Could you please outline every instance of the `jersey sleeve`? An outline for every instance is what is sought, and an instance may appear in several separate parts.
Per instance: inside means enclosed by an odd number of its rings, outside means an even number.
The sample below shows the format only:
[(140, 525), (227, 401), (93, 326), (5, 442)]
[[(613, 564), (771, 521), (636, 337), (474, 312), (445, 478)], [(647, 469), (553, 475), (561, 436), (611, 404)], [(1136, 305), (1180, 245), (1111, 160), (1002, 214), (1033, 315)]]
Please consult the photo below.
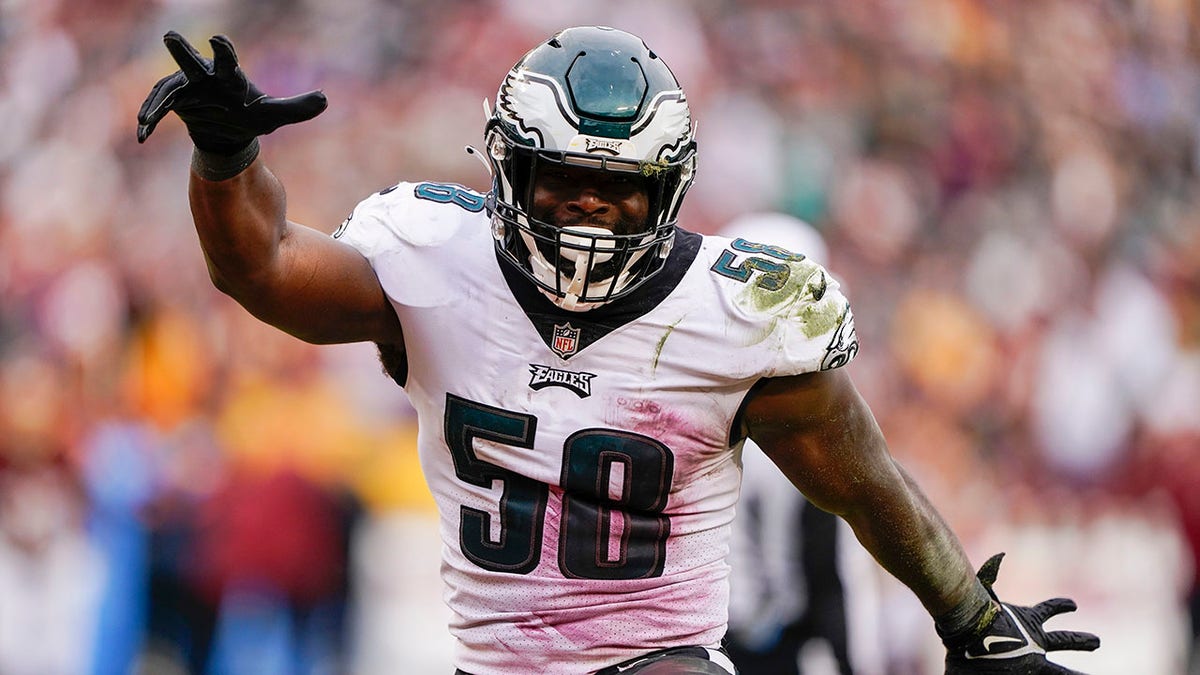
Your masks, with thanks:
[(333, 233), (332, 237), (355, 248), (368, 259), (384, 244), (387, 237), (386, 217), (388, 212), (387, 201), (383, 199), (384, 192), (373, 194), (359, 202), (347, 217)]
[(710, 266), (739, 323), (743, 322), (749, 335), (748, 348), (753, 356), (746, 361), (759, 375), (769, 377), (787, 376), (842, 367), (855, 357), (858, 346), (850, 304), (839, 284), (824, 267), (801, 254), (795, 254), (776, 246), (720, 237), (707, 237), (712, 262)]
[(387, 252), (406, 247), (417, 248), (436, 245), (452, 236), (456, 229), (453, 221), (454, 211), (443, 208), (446, 203), (420, 198), (422, 188), (432, 184), (403, 182), (373, 194), (359, 202), (332, 236), (355, 247), (369, 259), (373, 259)]
[(795, 271), (802, 272), (803, 280), (796, 284), (789, 311), (779, 318), (777, 327), (781, 356), (773, 368), (772, 376), (781, 376), (833, 369), (846, 365), (857, 354), (858, 344), (852, 309), (838, 282), (820, 265), (811, 263), (794, 267)]
[(483, 197), (460, 186), (436, 183), (411, 183), (403, 182), (363, 199), (331, 236), (359, 250), (370, 262), (388, 296), (397, 304), (411, 306), (432, 306), (449, 301), (456, 289), (439, 249), (460, 247), (463, 236), (478, 236), (478, 220), (483, 209)]

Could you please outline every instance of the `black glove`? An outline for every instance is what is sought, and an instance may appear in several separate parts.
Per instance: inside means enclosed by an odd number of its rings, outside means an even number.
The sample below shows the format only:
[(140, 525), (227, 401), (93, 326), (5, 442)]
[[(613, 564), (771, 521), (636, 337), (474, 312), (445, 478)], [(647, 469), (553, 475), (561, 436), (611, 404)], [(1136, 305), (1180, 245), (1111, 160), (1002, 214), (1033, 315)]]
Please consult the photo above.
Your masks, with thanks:
[(326, 96), (320, 90), (285, 99), (266, 96), (248, 80), (238, 64), (233, 45), (227, 37), (220, 35), (210, 38), (214, 58), (210, 60), (204, 57), (178, 33), (170, 31), (162, 39), (181, 70), (163, 78), (153, 87), (138, 113), (137, 136), (139, 143), (144, 142), (168, 111), (175, 111), (184, 122), (195, 146), (203, 151), (230, 156), (242, 151), (258, 136), (268, 134), (282, 126), (309, 120), (322, 112), (327, 106)]
[(1062, 650), (1093, 651), (1100, 646), (1099, 637), (1089, 633), (1070, 631), (1045, 631), (1042, 624), (1053, 616), (1076, 609), (1076, 603), (1066, 598), (1051, 599), (1030, 608), (1000, 602), (992, 589), (1004, 553), (991, 557), (980, 569), (977, 576), (999, 607), (989, 622), (979, 629), (952, 636), (941, 635), (948, 650), (945, 663), (947, 675), (983, 673), (1019, 673), (1025, 675), (1070, 675), (1076, 672), (1051, 662), (1046, 658), (1046, 652)]

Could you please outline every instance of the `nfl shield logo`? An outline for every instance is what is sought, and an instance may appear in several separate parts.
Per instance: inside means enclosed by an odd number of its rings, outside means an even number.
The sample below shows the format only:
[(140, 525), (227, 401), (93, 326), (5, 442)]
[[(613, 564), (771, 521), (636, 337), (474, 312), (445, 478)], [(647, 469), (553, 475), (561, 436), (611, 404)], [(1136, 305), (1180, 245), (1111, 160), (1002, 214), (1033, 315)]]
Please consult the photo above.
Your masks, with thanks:
[(565, 359), (576, 352), (578, 348), (578, 341), (581, 331), (573, 328), (568, 322), (567, 324), (554, 326), (551, 344), (551, 349), (559, 356)]

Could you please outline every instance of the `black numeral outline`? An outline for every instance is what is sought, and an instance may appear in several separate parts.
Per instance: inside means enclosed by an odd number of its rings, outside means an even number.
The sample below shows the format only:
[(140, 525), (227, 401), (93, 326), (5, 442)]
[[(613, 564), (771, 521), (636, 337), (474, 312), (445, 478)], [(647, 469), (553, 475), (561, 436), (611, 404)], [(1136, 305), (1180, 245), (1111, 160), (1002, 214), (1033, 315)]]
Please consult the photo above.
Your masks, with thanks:
[[(653, 578), (664, 573), (670, 518), (662, 512), (667, 506), (673, 474), (673, 453), (665, 444), (648, 436), (612, 429), (590, 428), (575, 432), (564, 441), (561, 480), (563, 491), (558, 551), (559, 570), (568, 578), (619, 580)], [(537, 428), (537, 417), (481, 404), (447, 393), (443, 432), (459, 480), (488, 489), (499, 479), (504, 487), (498, 506), (500, 536), (495, 541), (491, 536), (491, 513), (460, 504), (460, 546), (464, 556), (484, 570), (526, 575), (536, 568), (540, 559), (549, 486), (477, 457), (473, 440), (479, 439), (532, 450)], [(621, 492), (614, 496), (609, 494), (614, 467), (620, 467)], [(609, 552), (614, 530), (619, 528), (617, 556), (611, 560)]]

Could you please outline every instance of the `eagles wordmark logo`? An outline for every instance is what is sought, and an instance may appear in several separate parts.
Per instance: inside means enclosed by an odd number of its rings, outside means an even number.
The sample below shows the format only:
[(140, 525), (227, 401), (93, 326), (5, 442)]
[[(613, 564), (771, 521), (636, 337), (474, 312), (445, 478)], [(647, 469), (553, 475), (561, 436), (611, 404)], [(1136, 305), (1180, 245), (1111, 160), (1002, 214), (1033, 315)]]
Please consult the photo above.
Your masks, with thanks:
[(532, 390), (539, 390), (551, 386), (563, 387), (573, 392), (582, 399), (591, 395), (591, 388), (590, 383), (596, 374), (585, 372), (574, 372), (537, 364), (530, 364), (530, 370), (532, 377), (529, 385)]
[(620, 155), (621, 145), (621, 141), (617, 140), (603, 139), (588, 137), (585, 140), (585, 150), (588, 152), (593, 152), (598, 150), (610, 152), (616, 155)]

